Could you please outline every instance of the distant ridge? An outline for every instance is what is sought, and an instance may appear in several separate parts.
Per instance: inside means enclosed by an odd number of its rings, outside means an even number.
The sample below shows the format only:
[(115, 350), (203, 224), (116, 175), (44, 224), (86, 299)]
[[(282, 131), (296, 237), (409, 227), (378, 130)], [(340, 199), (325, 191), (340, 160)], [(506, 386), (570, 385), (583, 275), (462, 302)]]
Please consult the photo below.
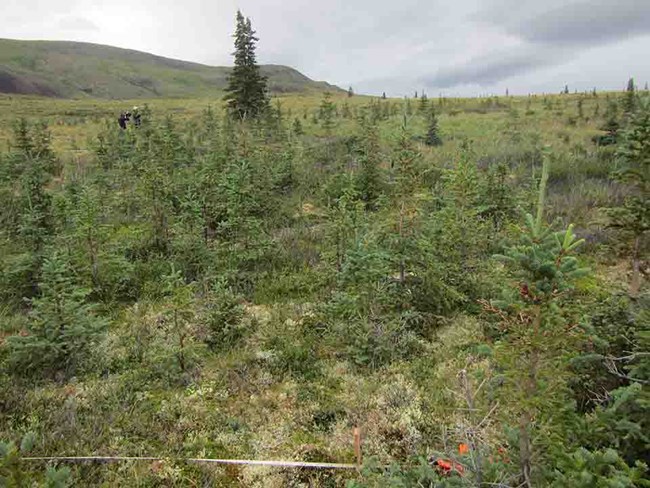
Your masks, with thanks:
[[(64, 98), (132, 99), (138, 98), (215, 96), (223, 94), (231, 67), (217, 67), (177, 60), (138, 51), (88, 43), (67, 41), (32, 41), (0, 39), (0, 93), (25, 94)], [(270, 93), (304, 93), (343, 90), (325, 82), (313, 81), (293, 68), (279, 65), (262, 65), (262, 71), (269, 79)]]

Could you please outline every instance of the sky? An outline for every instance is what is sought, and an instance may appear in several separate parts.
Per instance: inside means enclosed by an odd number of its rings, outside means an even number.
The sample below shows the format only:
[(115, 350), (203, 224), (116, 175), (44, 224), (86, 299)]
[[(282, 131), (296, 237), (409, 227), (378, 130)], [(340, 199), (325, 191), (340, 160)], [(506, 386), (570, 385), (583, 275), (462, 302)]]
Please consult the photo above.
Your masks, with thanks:
[(232, 65), (232, 36), (237, 8), (250, 18), (259, 38), (258, 62), (290, 65), (313, 79), (327, 81), (360, 93), (402, 96), (424, 91), (432, 96), (475, 96), (495, 94), (557, 93), (567, 84), (570, 90), (624, 89), (630, 76), (642, 87), (650, 78), (650, 0), (327, 0), (36, 0), (4, 0), (0, 22), (0, 38), (86, 41), (139, 50), (168, 57), (212, 65)]

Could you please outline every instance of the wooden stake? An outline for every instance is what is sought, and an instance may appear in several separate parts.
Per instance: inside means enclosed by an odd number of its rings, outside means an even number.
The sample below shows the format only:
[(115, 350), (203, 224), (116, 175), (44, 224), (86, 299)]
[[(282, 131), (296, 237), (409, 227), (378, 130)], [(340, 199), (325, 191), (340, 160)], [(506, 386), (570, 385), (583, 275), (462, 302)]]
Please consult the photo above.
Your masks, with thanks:
[(361, 440), (361, 435), (359, 427), (355, 427), (353, 431), (354, 441), (354, 447), (357, 466), (360, 468), (362, 464)]

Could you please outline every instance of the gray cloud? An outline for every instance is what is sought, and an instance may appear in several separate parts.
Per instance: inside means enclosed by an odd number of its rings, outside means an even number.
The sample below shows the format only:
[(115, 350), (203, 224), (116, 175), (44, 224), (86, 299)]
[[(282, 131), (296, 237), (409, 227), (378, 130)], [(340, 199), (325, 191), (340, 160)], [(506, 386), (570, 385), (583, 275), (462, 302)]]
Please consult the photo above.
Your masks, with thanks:
[(650, 0), (583, 0), (575, 2), (553, 5), (545, 11), (539, 11), (539, 6), (530, 11), (506, 3), (501, 6), (509, 9), (508, 14), (494, 9), (483, 11), (473, 18), (479, 21), (486, 21), (503, 28), (509, 33), (533, 43), (545, 44), (561, 46), (590, 47), (640, 35), (650, 32)]
[(557, 56), (553, 53), (543, 50), (538, 51), (528, 48), (522, 48), (506, 51), (498, 51), (486, 56), (474, 58), (467, 62), (460, 65), (442, 68), (434, 75), (430, 77), (423, 77), (422, 81), (425, 85), (440, 88), (447, 88), (471, 84), (482, 86), (488, 86), (509, 78), (542, 69), (550, 65), (557, 64), (563, 61), (562, 56)]
[(502, 29), (506, 35), (515, 37), (522, 45), (512, 49), (499, 49), (477, 57), (459, 65), (444, 66), (432, 76), (426, 76), (421, 79), (426, 85), (441, 88), (448, 88), (464, 85), (490, 86), (511, 78), (565, 63), (579, 55), (582, 51), (650, 32), (650, 0), (619, 0), (615, 2), (607, 0), (584, 0), (567, 4), (556, 0), (543, 3), (528, 4), (519, 0), (503, 0), (469, 17), (479, 24), (489, 24)]

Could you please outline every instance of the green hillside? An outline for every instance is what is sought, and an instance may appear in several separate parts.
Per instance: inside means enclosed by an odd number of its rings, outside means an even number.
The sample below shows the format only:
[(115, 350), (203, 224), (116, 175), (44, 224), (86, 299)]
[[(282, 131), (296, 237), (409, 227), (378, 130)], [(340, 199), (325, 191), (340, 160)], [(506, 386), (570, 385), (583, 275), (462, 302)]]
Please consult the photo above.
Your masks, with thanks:
[[(0, 93), (30, 94), (66, 98), (90, 97), (108, 99), (123, 99), (165, 97), (197, 97), (219, 94), (225, 87), (230, 67), (216, 67), (166, 58), (142, 52), (95, 44), (63, 41), (29, 41), (0, 39)], [(341, 89), (327, 83), (314, 81), (291, 67), (276, 65), (264, 65), (261, 71), (269, 77), (269, 89), (275, 93), (298, 92), (309, 92)]]

